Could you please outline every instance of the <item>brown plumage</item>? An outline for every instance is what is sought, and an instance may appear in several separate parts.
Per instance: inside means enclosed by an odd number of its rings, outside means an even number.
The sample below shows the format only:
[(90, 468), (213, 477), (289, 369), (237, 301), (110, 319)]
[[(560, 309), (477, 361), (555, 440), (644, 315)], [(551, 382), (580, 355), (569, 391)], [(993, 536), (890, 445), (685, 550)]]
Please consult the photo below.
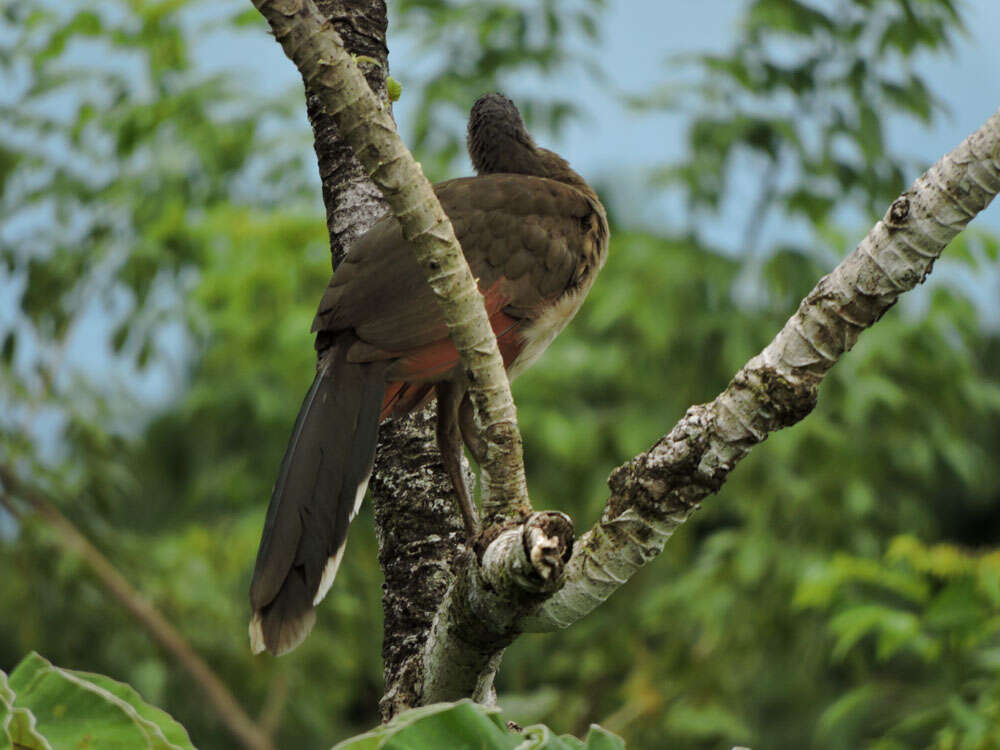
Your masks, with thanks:
[[(462, 437), (475, 457), (481, 453), (459, 358), (432, 293), (395, 218), (387, 215), (351, 247), (323, 296), (313, 325), (319, 357), (318, 373), (302, 407), (274, 487), (251, 586), (251, 642), (255, 653), (266, 649), (277, 655), (295, 647), (309, 633), (315, 618), (314, 608), (331, 584), (343, 552), (347, 528), (363, 498), (371, 470), (379, 422), (389, 415), (404, 415), (438, 395), (438, 439), (442, 457), (458, 493), (468, 535), (476, 532), (475, 512), (460, 473)], [(509, 374), (512, 379), (537, 358), (577, 311), (605, 259), (609, 231), (605, 211), (593, 190), (560, 156), (534, 145), (513, 102), (497, 93), (479, 98), (470, 114), (468, 146), (478, 176), (447, 181), (434, 186), (480, 289)]]

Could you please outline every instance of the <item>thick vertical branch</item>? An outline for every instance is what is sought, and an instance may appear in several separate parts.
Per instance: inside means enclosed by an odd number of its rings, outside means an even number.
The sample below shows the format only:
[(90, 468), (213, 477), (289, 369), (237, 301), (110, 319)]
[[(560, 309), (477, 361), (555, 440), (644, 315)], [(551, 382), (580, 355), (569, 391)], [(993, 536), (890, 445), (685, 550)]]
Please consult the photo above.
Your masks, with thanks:
[(436, 418), (431, 408), (401, 420), (391, 420), (382, 426), (382, 440), (371, 480), (380, 563), (385, 579), (383, 602), (385, 629), (382, 652), (386, 691), (380, 705), (383, 719), (387, 721), (400, 712), (421, 703), (421, 691), (424, 673), (423, 650), (436, 612), (452, 580), (452, 565), (455, 555), (464, 549), (464, 527), (457, 513), (452, 484), (442, 466), (434, 433)]
[[(321, 181), (334, 269), (338, 265), (348, 247), (384, 214), (388, 206), (347, 143), (340, 135), (333, 118), (325, 109), (320, 95), (304, 79), (307, 111), (314, 134), (314, 144)], [(339, 34), (346, 50), (363, 61), (362, 67), (367, 83), (378, 100), (388, 105), (386, 82), (388, 71), (388, 50), (386, 44), (387, 12), (384, 0), (368, 0), (364, 2), (349, 0), (317, 0), (318, 11)]]
[[(418, 703), (423, 676), (423, 649), (433, 618), (450, 580), (450, 568), (454, 555), (461, 551), (464, 538), (453, 487), (441, 464), (435, 441), (433, 410), (383, 424), (371, 487), (380, 562), (385, 578), (383, 590), (383, 667), (386, 693), (380, 705), (384, 720)], [(334, 269), (348, 249), (389, 207), (340, 133), (319, 96), (305, 80), (307, 109), (314, 133)], [(361, 59), (365, 78), (378, 99), (388, 106), (384, 82), (388, 71), (386, 36), (386, 6), (384, 0), (318, 0), (318, 9), (339, 34), (347, 51)]]

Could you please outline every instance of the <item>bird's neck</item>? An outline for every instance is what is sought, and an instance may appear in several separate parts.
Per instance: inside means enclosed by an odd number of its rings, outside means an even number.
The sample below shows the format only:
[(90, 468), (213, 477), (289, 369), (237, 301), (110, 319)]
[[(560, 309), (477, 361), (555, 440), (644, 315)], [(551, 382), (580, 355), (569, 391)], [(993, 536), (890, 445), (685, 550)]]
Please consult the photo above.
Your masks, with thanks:
[(570, 167), (567, 161), (554, 152), (529, 142), (513, 145), (509, 143), (502, 147), (486, 148), (477, 154), (473, 154), (473, 163), (479, 175), (502, 173), (524, 174), (551, 179), (573, 186), (597, 202), (596, 194), (583, 177)]

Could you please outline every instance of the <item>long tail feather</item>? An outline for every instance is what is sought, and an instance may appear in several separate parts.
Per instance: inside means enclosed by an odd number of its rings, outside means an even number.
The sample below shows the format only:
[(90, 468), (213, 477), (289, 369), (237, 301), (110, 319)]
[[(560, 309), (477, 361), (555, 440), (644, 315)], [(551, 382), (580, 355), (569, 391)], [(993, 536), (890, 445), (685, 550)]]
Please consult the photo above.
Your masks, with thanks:
[(344, 347), (334, 346), (325, 356), (316, 377), (303, 402), (272, 493), (250, 590), (250, 600), (254, 611), (250, 624), (250, 639), (254, 654), (266, 649), (277, 656), (294, 648), (308, 635), (315, 621), (315, 607), (330, 588), (342, 558), (349, 525), (362, 502), (372, 468), (385, 386), (386, 362), (347, 363)]

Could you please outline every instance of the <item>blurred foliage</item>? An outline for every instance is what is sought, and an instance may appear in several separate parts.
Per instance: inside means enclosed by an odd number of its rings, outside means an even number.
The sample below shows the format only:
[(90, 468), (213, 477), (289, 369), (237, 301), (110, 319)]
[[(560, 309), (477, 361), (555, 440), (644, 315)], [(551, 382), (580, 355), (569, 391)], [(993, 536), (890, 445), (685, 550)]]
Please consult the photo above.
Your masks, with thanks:
[[(853, 673), (836, 657), (837, 639), (827, 628), (828, 614), (794, 605), (797, 590), (809, 572), (838, 553), (878, 560), (888, 539), (902, 531), (928, 541), (947, 540), (974, 548), (995, 544), (1000, 532), (1000, 469), (992, 458), (1000, 448), (1000, 336), (981, 329), (977, 310), (958, 293), (940, 287), (922, 315), (888, 314), (826, 378), (817, 408), (807, 420), (756, 449), (721, 490), (668, 544), (664, 554), (592, 615), (561, 634), (523, 637), (507, 654), (501, 674), (501, 696), (532, 694), (542, 684), (552, 693), (538, 695), (539, 720), (578, 731), (594, 718), (636, 746), (719, 747), (738, 743), (753, 747), (860, 747), (819, 731), (823, 713), (858, 682), (866, 684), (887, 666), (852, 664)], [(726, 292), (740, 271), (739, 264), (677, 242), (619, 233), (599, 286), (573, 325), (516, 388), (534, 502), (570, 511), (580, 526), (597, 516), (605, 498), (604, 479), (620, 459), (643, 449), (691, 404), (713, 399), (739, 366), (764, 346), (793, 307), (741, 311)], [(788, 265), (773, 275), (803, 295), (825, 269), (801, 256), (794, 263), (779, 256), (769, 266)], [(659, 261), (671, 271), (662, 277), (648, 271)], [(880, 715), (866, 728), (878, 737)], [(923, 678), (934, 684), (933, 668)]]
[[(263, 704), (281, 705), (280, 747), (327, 745), (375, 725), (380, 692), (380, 581), (369, 511), (361, 511), (338, 579), (306, 644), (282, 660), (249, 656), (246, 591), (269, 487), (313, 365), (309, 322), (330, 266), (301, 94), (265, 96), (237, 73), (205, 73), (196, 50), (224, 39), (287, 65), (244, 4), (149, 0), (67, 4), (54, 1), (0, 10), (0, 459), (45, 491), (179, 628), (255, 715)], [(1000, 334), (965, 286), (935, 283), (886, 316), (830, 374), (811, 417), (757, 449), (651, 565), (601, 609), (563, 634), (522, 637), (506, 655), (498, 686), (506, 716), (582, 736), (595, 720), (638, 747), (993, 747), (997, 713), (995, 548), (1000, 529)], [(797, 216), (816, 240), (758, 249), (752, 259), (761, 299), (749, 309), (735, 292), (747, 262), (715, 252), (692, 234), (659, 237), (615, 226), (610, 260), (579, 317), (516, 387), (534, 503), (568, 511), (581, 531), (601, 511), (608, 471), (667, 430), (690, 404), (712, 399), (741, 365), (767, 343), (801, 297), (858, 237), (858, 212), (880, 212), (914, 172), (906, 155), (884, 137), (887, 118), (932, 118), (938, 107), (909, 61), (947, 48), (961, 24), (948, 0), (847, 0), (838, 4), (750, 1), (732, 53), (699, 59), (687, 161), (668, 170), (700, 215), (723, 210), (734, 199)], [(544, 81), (569, 65), (599, 64), (572, 45), (599, 32), (601, 3), (406, 2), (394, 3), (390, 47), (433, 51), (391, 60), (427, 171), (443, 176), (460, 150), (466, 107), (482, 90), (505, 88), (521, 101), (517, 84), (530, 74)], [(54, 551), (52, 533), (30, 516), (20, 525), (0, 510), (0, 668), (9, 670), (34, 648), (62, 664), (123, 679), (182, 722), (199, 748), (232, 746), (190, 682), (102, 592), (78, 561)], [(973, 230), (962, 235), (945, 254), (970, 275), (997, 261), (997, 239)], [(572, 111), (548, 93), (531, 109), (535, 126), (557, 126)], [(758, 193), (735, 195), (734, 171), (749, 152), (761, 179)]]
[(907, 116), (927, 124), (942, 107), (914, 67), (921, 55), (948, 51), (963, 26), (954, 0), (836, 0), (832, 2), (807, 2), (800, 0), (753, 0), (747, 4), (737, 41), (730, 53), (684, 58), (692, 82), (686, 87), (674, 85), (638, 103), (643, 107), (674, 106), (695, 113), (688, 131), (689, 159), (658, 172), (661, 182), (683, 188), (695, 225), (734, 194), (732, 182), (741, 157), (752, 158), (761, 186), (749, 220), (747, 244), (751, 250), (764, 217), (770, 210), (818, 226), (853, 209), (875, 218), (911, 181), (914, 165), (888, 141), (885, 125), (888, 114)]
[(821, 714), (818, 726), (819, 737), (843, 747), (907, 748), (911, 747), (988, 748), (1000, 745), (1000, 550), (976, 552), (951, 544), (926, 545), (912, 536), (899, 536), (890, 543), (882, 559), (862, 558), (839, 554), (807, 571), (795, 595), (796, 605), (819, 609), (828, 615), (828, 630), (835, 640), (830, 656), (848, 675), (849, 688)]

